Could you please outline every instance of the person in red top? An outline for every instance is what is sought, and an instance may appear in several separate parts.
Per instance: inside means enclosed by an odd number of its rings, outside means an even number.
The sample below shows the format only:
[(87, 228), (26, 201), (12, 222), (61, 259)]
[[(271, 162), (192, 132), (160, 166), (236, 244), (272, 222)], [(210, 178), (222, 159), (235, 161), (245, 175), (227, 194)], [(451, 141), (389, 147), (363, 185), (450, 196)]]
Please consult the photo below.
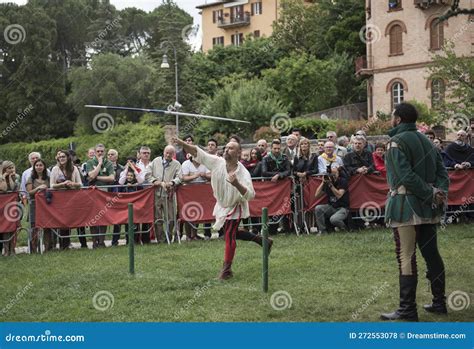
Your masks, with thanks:
[(381, 173), (382, 176), (386, 177), (386, 171), (384, 159), (385, 147), (386, 146), (382, 143), (377, 143), (375, 147), (375, 150), (372, 154), (375, 170)]

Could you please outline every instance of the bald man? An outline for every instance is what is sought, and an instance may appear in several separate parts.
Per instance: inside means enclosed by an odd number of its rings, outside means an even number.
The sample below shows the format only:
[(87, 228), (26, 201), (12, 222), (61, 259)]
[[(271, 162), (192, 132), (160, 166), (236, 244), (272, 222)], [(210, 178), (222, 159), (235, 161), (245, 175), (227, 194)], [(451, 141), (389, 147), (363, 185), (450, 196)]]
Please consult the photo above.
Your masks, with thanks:
[(158, 243), (165, 242), (163, 239), (163, 218), (166, 214), (170, 223), (169, 228), (171, 232), (173, 229), (173, 223), (175, 212), (173, 209), (173, 195), (171, 195), (176, 186), (181, 183), (179, 176), (181, 172), (181, 165), (178, 161), (173, 159), (176, 153), (175, 148), (171, 145), (164, 147), (163, 156), (155, 158), (146, 169), (145, 174), (145, 178), (148, 182), (153, 184), (156, 188), (155, 193), (155, 224), (156, 238)]
[(262, 158), (266, 156), (267, 155), (267, 151), (268, 145), (266, 140), (265, 139), (261, 139), (257, 141), (257, 147), (260, 151), (261, 152)]
[[(223, 268), (219, 275), (219, 279), (224, 280), (231, 278), (233, 275), (231, 268), (236, 248), (236, 239), (256, 242), (262, 247), (262, 237), (245, 230), (239, 230), (240, 220), (250, 217), (248, 202), (255, 197), (255, 193), (249, 171), (239, 162), (241, 154), (241, 146), (236, 142), (230, 142), (226, 145), (223, 158), (208, 154), (196, 146), (187, 143), (177, 138), (173, 138), (174, 143), (182, 147), (186, 152), (190, 154), (200, 163), (206, 166), (212, 172), (211, 179), (211, 184), (216, 202), (213, 213), (216, 219), (213, 229), (218, 230), (224, 226), (225, 236), (225, 250)], [(273, 241), (269, 239), (269, 249), (271, 248)]]

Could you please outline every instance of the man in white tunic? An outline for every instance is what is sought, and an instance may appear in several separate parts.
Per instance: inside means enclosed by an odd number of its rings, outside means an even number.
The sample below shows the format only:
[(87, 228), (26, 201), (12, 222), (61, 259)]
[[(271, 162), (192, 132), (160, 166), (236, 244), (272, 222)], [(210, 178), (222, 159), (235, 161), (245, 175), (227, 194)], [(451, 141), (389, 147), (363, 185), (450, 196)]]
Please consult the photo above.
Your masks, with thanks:
[[(212, 172), (211, 179), (211, 184), (216, 202), (213, 213), (216, 219), (213, 229), (218, 230), (224, 226), (225, 236), (225, 246), (224, 263), (223, 268), (219, 276), (221, 280), (230, 279), (233, 275), (231, 268), (236, 248), (236, 239), (251, 241), (255, 242), (262, 246), (262, 237), (245, 230), (239, 230), (240, 220), (250, 216), (248, 201), (255, 197), (255, 193), (250, 175), (246, 168), (239, 161), (241, 154), (241, 145), (235, 142), (230, 142), (226, 145), (223, 157), (208, 154), (196, 146), (186, 143), (180, 139), (174, 138), (173, 140), (175, 144), (181, 147), (195, 158), (198, 163), (202, 164)], [(269, 251), (273, 242), (269, 238)]]

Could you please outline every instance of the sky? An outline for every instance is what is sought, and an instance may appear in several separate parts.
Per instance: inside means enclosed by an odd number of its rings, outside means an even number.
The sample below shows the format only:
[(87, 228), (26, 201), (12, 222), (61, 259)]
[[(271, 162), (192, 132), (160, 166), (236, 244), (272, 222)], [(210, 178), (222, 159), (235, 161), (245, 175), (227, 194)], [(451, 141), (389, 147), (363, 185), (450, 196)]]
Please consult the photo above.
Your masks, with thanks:
[[(193, 47), (200, 44), (201, 38), (201, 17), (199, 14), (199, 10), (194, 7), (206, 3), (206, 0), (173, 0), (177, 5), (191, 15), (194, 19), (194, 25), (199, 24), (199, 31), (196, 38), (193, 38), (191, 43)], [(114, 5), (117, 9), (121, 10), (127, 7), (135, 7), (144, 10), (148, 12), (159, 6), (161, 4), (161, 0), (110, 0), (110, 3)], [(4, 3), (11, 2), (21, 5), (26, 4), (27, 0), (11, 0), (7, 1), (3, 0), (0, 0), (0, 3)]]

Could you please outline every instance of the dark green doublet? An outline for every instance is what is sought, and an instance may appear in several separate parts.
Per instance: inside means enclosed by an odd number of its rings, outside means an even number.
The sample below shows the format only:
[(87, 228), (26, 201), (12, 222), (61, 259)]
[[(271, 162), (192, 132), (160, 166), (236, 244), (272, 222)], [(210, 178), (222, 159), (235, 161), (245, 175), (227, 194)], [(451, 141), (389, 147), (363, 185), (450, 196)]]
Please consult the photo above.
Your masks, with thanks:
[(387, 180), (390, 188), (385, 209), (385, 221), (402, 223), (410, 220), (414, 213), (424, 219), (432, 219), (442, 214), (442, 207), (433, 207), (433, 187), (448, 193), (449, 178), (441, 157), (439, 153), (426, 136), (418, 132), (415, 123), (402, 123), (389, 131), (390, 139), (385, 157), (385, 164), (387, 171)]

